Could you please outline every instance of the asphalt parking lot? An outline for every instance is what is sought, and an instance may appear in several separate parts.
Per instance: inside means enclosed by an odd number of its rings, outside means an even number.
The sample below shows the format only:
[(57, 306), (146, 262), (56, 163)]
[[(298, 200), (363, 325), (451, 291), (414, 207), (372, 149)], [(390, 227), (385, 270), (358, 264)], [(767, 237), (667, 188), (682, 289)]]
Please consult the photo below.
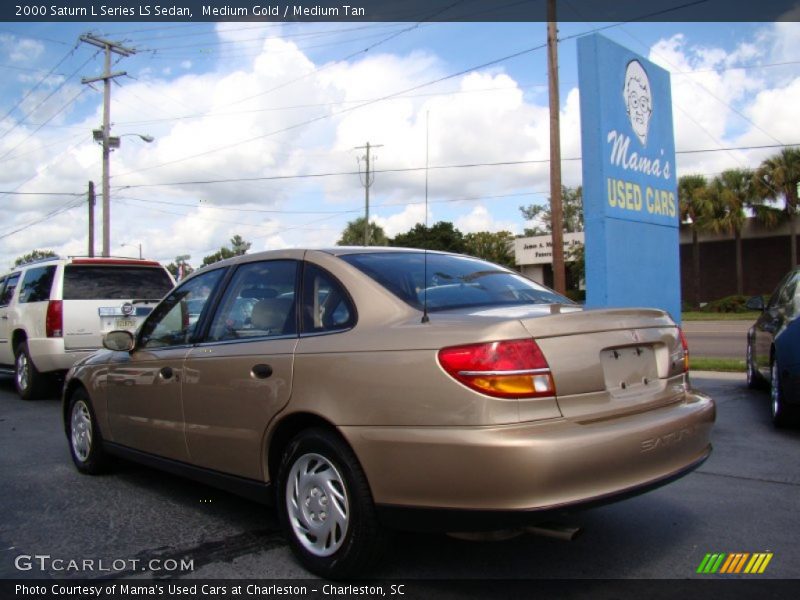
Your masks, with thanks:
[[(694, 385), (717, 400), (718, 418), (713, 434), (714, 451), (710, 459), (698, 470), (683, 479), (645, 495), (571, 517), (564, 523), (583, 526), (583, 534), (571, 542), (529, 535), (498, 542), (468, 542), (441, 535), (399, 534), (385, 563), (373, 576), (383, 579), (441, 579), (622, 578), (647, 579), (715, 577), (694, 573), (707, 553), (770, 552), (774, 555), (764, 574), (746, 578), (800, 578), (800, 517), (800, 430), (776, 431), (770, 423), (767, 394), (746, 389), (742, 375), (694, 375)], [(141, 564), (185, 558), (193, 560), (193, 570), (166, 573), (176, 578), (308, 578), (308, 574), (294, 561), (280, 534), (272, 509), (208, 487), (132, 464), (120, 464), (112, 474), (98, 477), (82, 476), (72, 467), (60, 419), (60, 403), (56, 398), (28, 403), (16, 398), (10, 378), (0, 378), (0, 468), (4, 479), (0, 494), (0, 578), (85, 577), (109, 576), (108, 572), (69, 572), (52, 568), (19, 570), (19, 555), (49, 555), (54, 559), (139, 560)], [(166, 574), (139, 567), (112, 574), (147, 578)]]

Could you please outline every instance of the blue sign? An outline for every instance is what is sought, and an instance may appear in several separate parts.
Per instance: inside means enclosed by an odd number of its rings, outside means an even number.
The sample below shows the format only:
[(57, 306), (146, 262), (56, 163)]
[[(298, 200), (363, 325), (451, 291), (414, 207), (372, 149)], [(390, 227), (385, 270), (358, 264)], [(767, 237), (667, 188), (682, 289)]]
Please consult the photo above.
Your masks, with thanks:
[(585, 228), (587, 307), (656, 307), (667, 311), (679, 323), (681, 318), (679, 240), (679, 217), (670, 79), (668, 72), (629, 50), (595, 34), (578, 39), (578, 55), (582, 140), (583, 195)]

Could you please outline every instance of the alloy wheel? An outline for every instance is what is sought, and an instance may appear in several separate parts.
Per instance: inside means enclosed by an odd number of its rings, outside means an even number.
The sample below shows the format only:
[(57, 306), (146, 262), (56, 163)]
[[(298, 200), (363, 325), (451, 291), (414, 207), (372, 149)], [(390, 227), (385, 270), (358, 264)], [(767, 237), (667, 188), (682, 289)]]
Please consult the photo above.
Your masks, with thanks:
[(16, 359), (16, 367), (15, 372), (17, 385), (19, 390), (23, 391), (28, 389), (30, 385), (31, 374), (30, 371), (30, 364), (27, 355), (24, 351), (19, 353)]

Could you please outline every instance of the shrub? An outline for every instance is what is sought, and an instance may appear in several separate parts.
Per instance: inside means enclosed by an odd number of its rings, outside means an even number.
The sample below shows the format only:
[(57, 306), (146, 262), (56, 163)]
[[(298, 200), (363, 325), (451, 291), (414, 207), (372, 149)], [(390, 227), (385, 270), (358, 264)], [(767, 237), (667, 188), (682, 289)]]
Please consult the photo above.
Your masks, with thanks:
[(749, 297), (741, 295), (732, 295), (716, 300), (710, 302), (701, 308), (701, 311), (705, 312), (726, 313), (736, 313), (749, 312), (745, 305), (745, 304)]

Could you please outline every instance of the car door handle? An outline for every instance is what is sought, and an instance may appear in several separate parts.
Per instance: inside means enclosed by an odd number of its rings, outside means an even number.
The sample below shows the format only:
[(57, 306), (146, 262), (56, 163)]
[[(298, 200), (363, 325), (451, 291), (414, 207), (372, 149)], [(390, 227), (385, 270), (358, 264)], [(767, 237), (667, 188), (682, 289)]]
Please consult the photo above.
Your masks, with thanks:
[(7, 320), (9, 317), (6, 315), (4, 315), (1, 317), (3, 320)]
[(172, 378), (174, 373), (172, 368), (170, 367), (163, 367), (160, 371), (160, 376), (164, 379), (170, 379)]
[(260, 379), (264, 379), (268, 378), (273, 374), (273, 370), (271, 366), (266, 364), (258, 364), (253, 366), (251, 372), (254, 377)]

